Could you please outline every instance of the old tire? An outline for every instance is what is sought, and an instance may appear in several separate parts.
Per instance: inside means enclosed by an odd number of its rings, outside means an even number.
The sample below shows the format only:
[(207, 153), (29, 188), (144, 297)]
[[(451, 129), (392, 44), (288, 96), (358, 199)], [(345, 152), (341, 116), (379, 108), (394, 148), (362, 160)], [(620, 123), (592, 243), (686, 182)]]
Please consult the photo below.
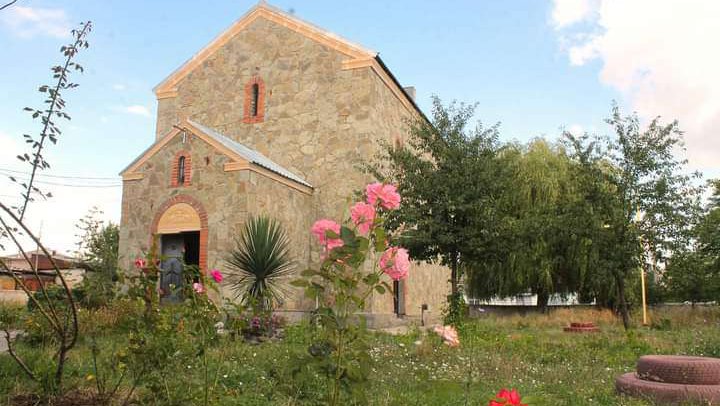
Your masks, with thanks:
[(640, 357), (637, 364), (637, 374), (643, 380), (667, 383), (693, 385), (720, 385), (720, 359), (703, 357), (651, 355)]
[(716, 404), (720, 403), (720, 385), (688, 385), (656, 382), (643, 380), (639, 378), (636, 374), (631, 372), (620, 376), (616, 380), (616, 389), (618, 393), (640, 398), (645, 399), (651, 399), (658, 403), (679, 404), (686, 402), (696, 402), (702, 404)]

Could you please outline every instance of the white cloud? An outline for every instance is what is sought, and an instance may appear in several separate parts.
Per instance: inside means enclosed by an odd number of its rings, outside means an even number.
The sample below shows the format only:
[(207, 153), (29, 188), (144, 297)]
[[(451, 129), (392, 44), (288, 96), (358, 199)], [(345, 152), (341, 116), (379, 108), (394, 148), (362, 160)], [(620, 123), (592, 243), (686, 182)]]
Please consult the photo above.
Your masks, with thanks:
[(557, 29), (582, 21), (590, 17), (593, 12), (595, 7), (595, 0), (555, 0), (555, 2), (551, 17), (554, 26)]
[(151, 115), (150, 109), (144, 106), (140, 105), (130, 105), (132, 106), (127, 106), (123, 108), (124, 111), (131, 114), (139, 115), (147, 117), (150, 117)]
[(113, 84), (112, 86), (113, 90), (120, 91), (126, 90), (128, 88), (123, 84)]
[(39, 35), (44, 35), (61, 38), (66, 38), (70, 36), (71, 26), (69, 19), (65, 11), (61, 9), (39, 8), (19, 6), (16, 5), (9, 8), (0, 13), (0, 24), (4, 25), (16, 36), (25, 38), (29, 38)]
[(565, 47), (571, 64), (580, 66), (598, 58), (602, 63), (600, 81), (618, 90), (630, 107), (646, 120), (660, 115), (668, 122), (677, 118), (685, 135), (691, 167), (702, 168), (717, 167), (717, 158), (720, 154), (720, 136), (716, 133), (720, 126), (720, 54), (715, 49), (716, 38), (720, 38), (720, 0), (701, 0), (682, 2), (670, 0), (641, 0), (627, 1), (601, 0), (591, 4), (590, 12), (570, 0), (554, 0), (553, 25), (559, 29), (560, 41), (570, 44)]

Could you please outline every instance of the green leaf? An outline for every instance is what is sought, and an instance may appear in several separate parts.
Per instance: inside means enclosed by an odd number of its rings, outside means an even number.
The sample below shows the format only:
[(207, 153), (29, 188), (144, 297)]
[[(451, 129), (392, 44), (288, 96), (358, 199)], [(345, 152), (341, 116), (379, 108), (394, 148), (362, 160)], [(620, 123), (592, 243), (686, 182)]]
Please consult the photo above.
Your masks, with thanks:
[(317, 271), (313, 269), (305, 269), (299, 274), (304, 277), (311, 277), (317, 274)]
[(387, 242), (386, 233), (384, 229), (382, 228), (376, 228), (375, 231), (375, 248), (376, 252), (384, 252), (386, 248)]
[(298, 279), (290, 282), (290, 285), (297, 287), (308, 287), (309, 285), (308, 281), (302, 279)]
[(385, 294), (386, 290), (384, 286), (380, 285), (376, 285), (375, 288), (376, 291), (380, 294)]

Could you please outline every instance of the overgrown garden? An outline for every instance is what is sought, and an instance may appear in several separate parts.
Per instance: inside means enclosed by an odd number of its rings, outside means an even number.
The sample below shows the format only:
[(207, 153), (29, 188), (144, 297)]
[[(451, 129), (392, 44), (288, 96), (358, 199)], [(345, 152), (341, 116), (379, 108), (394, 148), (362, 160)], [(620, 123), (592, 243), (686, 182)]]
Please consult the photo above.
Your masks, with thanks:
[[(499, 126), (468, 128), (475, 108), (434, 100), (431, 118), (410, 122), (405, 145), (384, 145), (380, 154), (359, 164), (378, 180), (357, 191), (344, 219), (317, 219), (311, 230), (324, 255), (316, 268), (301, 270), (294, 266), (283, 225), (268, 217), (249, 218), (223, 268), (203, 272), (196, 266), (182, 264), (182, 280), (164, 292), (158, 286), (163, 260), (155, 247), (138, 255), (134, 269), (117, 269), (118, 226), (97, 221), (93, 213), (81, 220), (78, 251), (89, 274), (81, 287), (71, 290), (56, 267), (61, 285), (33, 292), (0, 260), (0, 264), (29, 296), (27, 308), (0, 307), (0, 324), (9, 347), (0, 357), (0, 395), (6, 404), (108, 405), (267, 404), (283, 405), (342, 404), (405, 405), (409, 404), (482, 405), (559, 404), (643, 405), (649, 403), (616, 396), (612, 385), (615, 375), (631, 370), (638, 355), (658, 352), (720, 357), (719, 312), (715, 305), (696, 308), (695, 303), (717, 301), (720, 284), (720, 182), (710, 181), (711, 198), (703, 202), (701, 176), (687, 172), (681, 156), (683, 137), (677, 122), (665, 124), (658, 118), (645, 125), (613, 105), (608, 120), (610, 137), (566, 134), (559, 140), (534, 139), (526, 144), (500, 141)], [(69, 75), (83, 71), (74, 59), (87, 48), (90, 22), (73, 32), (73, 42), (61, 48), (64, 63), (52, 68), (54, 84), (38, 88), (46, 96), (42, 109), (25, 108), (41, 125), (37, 137), (25, 135), (30, 152), (17, 157), (32, 169), (30, 181), (18, 181), (22, 204), (14, 208), (0, 202), (0, 243), (27, 253), (27, 241), (47, 251), (23, 222), (35, 199), (52, 197), (33, 184), (36, 172), (50, 169), (43, 151), (62, 137), (58, 119), (68, 119), (62, 94), (76, 87)], [(450, 294), (443, 324), (429, 330), (417, 328), (398, 336), (368, 331), (360, 314), (371, 294), (381, 295), (391, 290), (388, 281), (402, 279), (412, 272), (411, 260), (438, 262), (450, 268)], [(487, 299), (535, 293), (541, 313), (530, 316), (468, 318), (466, 297)], [(292, 284), (318, 304), (304, 322), (289, 326), (273, 312)], [(653, 324), (640, 329), (632, 317), (639, 301), (638, 273), (648, 274), (651, 301), (691, 302), (691, 307), (666, 307), (653, 313)], [(594, 309), (546, 312), (551, 295), (575, 295)], [(586, 336), (570, 336), (561, 331), (570, 319), (596, 320), (603, 332)], [(232, 287), (236, 296), (225, 301), (215, 293), (221, 283)], [(176, 303), (162, 303), (165, 296), (176, 298)]]

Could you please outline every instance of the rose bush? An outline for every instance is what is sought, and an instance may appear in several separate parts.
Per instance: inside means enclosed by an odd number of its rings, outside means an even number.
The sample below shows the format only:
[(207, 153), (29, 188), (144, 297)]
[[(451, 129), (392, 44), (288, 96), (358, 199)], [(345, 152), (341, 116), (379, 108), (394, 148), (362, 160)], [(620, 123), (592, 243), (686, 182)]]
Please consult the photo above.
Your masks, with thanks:
[(365, 200), (351, 205), (350, 218), (342, 225), (330, 219), (320, 219), (313, 224), (311, 231), (322, 248), (322, 263), (319, 269), (308, 269), (302, 272), (303, 279), (294, 281), (293, 285), (304, 288), (306, 296), (315, 299), (319, 305), (316, 311), (317, 322), (321, 329), (317, 338), (308, 349), (309, 359), (299, 362), (301, 368), (314, 368), (321, 371), (330, 381), (327, 403), (331, 405), (340, 404), (342, 395), (341, 390), (352, 392), (353, 385), (366, 379), (369, 369), (370, 359), (363, 340), (364, 324), (362, 318), (356, 323), (357, 315), (365, 309), (368, 300), (372, 293), (383, 294), (392, 289), (382, 275), (394, 280), (405, 279), (409, 273), (410, 261), (407, 250), (393, 245), (383, 226), (386, 214), (400, 206), (401, 198), (394, 185), (372, 183), (365, 188)]

